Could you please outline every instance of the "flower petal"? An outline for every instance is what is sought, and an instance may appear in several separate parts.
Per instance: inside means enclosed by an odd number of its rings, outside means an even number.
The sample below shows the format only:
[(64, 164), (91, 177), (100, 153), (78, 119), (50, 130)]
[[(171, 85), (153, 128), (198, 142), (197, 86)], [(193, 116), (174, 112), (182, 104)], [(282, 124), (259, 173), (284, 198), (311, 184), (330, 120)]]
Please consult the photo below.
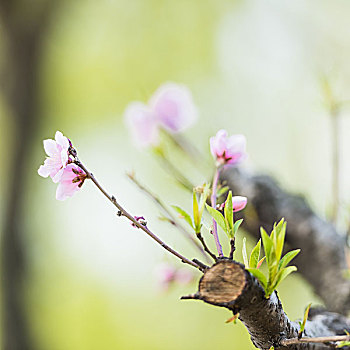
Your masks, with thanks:
[(247, 203), (247, 197), (241, 196), (233, 196), (232, 201), (233, 207), (233, 211), (236, 212), (242, 210), (246, 207)]
[(38, 174), (43, 177), (47, 178), (50, 175), (51, 171), (51, 170), (47, 165), (43, 164), (45, 165), (41, 165), (38, 170)]
[(69, 142), (67, 138), (68, 137), (63, 136), (63, 135), (60, 131), (56, 131), (55, 138), (57, 144), (61, 146), (64, 151), (65, 149), (68, 153), (69, 144)]
[(174, 133), (182, 131), (186, 129), (194, 123), (198, 116), (198, 112), (196, 107), (193, 102), (192, 95), (189, 89), (183, 85), (170, 82), (164, 84), (158, 88), (151, 98), (149, 104), (152, 110), (156, 115), (161, 125), (169, 131)]
[(54, 156), (57, 151), (57, 149), (56, 142), (54, 140), (50, 139), (47, 139), (43, 141), (44, 149), (47, 155), (51, 157)]
[(159, 137), (158, 124), (156, 119), (150, 108), (144, 104), (139, 102), (132, 102), (127, 108), (124, 115), (125, 121), (131, 133), (135, 143), (140, 147), (154, 146), (159, 143)]

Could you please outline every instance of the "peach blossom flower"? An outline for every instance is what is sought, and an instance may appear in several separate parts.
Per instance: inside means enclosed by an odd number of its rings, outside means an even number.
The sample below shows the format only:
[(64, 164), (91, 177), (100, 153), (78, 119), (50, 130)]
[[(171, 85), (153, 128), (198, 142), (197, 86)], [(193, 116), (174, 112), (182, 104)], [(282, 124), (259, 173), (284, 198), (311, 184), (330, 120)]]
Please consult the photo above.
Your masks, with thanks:
[(70, 197), (81, 188), (87, 176), (84, 171), (75, 164), (72, 163), (67, 165), (67, 166), (63, 171), (63, 173), (57, 188), (56, 195), (56, 199), (61, 201), (66, 199)]
[(227, 131), (223, 130), (219, 130), (215, 136), (210, 138), (210, 149), (212, 154), (216, 160), (218, 165), (222, 165), (227, 164), (233, 165), (237, 164), (246, 158), (246, 140), (244, 135), (233, 135), (228, 137)]
[(43, 141), (45, 151), (48, 156), (45, 160), (43, 165), (40, 166), (38, 170), (38, 174), (43, 177), (51, 177), (54, 183), (59, 182), (67, 165), (69, 157), (68, 154), (68, 150), (70, 145), (68, 139), (61, 132), (57, 131), (55, 135), (55, 140), (47, 139)]
[(192, 125), (197, 118), (197, 109), (193, 102), (191, 92), (186, 86), (179, 84), (169, 82), (162, 85), (158, 88), (152, 96), (147, 104), (140, 102), (132, 102), (127, 108), (124, 115), (126, 123), (136, 144), (141, 147), (156, 146), (159, 144), (159, 130), (164, 129), (171, 133), (177, 133), (183, 131)]

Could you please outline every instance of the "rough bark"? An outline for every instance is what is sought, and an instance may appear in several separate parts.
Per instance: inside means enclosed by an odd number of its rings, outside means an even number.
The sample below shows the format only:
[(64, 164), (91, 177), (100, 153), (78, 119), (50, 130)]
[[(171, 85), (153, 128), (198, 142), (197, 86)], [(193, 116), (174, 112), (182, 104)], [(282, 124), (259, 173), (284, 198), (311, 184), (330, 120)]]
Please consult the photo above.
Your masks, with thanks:
[[(282, 342), (287, 339), (297, 338), (300, 327), (298, 323), (291, 322), (283, 310), (282, 305), (279, 299), (276, 291), (268, 298), (265, 297), (265, 293), (263, 288), (255, 277), (246, 270), (243, 265), (228, 258), (224, 258), (218, 260), (210, 269), (206, 270), (199, 283), (199, 288), (197, 293), (183, 298), (184, 299), (198, 299), (213, 305), (227, 308), (235, 314), (239, 313), (239, 318), (249, 331), (253, 343), (258, 349), (269, 350), (273, 345), (276, 350), (289, 349), (297, 350), (302, 349), (329, 349), (329, 346), (322, 344), (299, 344), (283, 346)], [(346, 328), (350, 328), (350, 320), (341, 315), (335, 313), (323, 312), (319, 310), (315, 310), (310, 313), (309, 321), (307, 321), (304, 335), (310, 337), (343, 335)]]
[(344, 271), (347, 267), (345, 256), (346, 239), (337, 232), (334, 226), (317, 215), (310, 207), (302, 196), (293, 195), (288, 193), (278, 186), (275, 180), (268, 176), (257, 176), (232, 168), (223, 172), (221, 180), (226, 181), (229, 187), (234, 193), (247, 196), (249, 200), (249, 207), (244, 211), (245, 215), (244, 228), (255, 237), (260, 236), (259, 227), (263, 226), (268, 232), (274, 223), (284, 216), (288, 224), (286, 239), (287, 250), (301, 248), (301, 252), (293, 263), (298, 267), (298, 271), (312, 286), (315, 292), (324, 302), (327, 310), (347, 315), (350, 310), (350, 280), (344, 277)]

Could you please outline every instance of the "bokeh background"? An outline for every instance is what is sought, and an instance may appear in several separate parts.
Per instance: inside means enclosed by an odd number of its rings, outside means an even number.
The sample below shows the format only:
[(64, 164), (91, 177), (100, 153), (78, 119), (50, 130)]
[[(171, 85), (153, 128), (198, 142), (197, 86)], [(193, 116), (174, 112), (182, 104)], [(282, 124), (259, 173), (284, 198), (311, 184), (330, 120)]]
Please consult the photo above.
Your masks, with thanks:
[[(36, 171), (45, 158), (41, 140), (53, 137), (56, 130), (60, 130), (73, 141), (81, 158), (105, 187), (135, 215), (144, 215), (154, 230), (172, 246), (191, 257), (196, 253), (178, 232), (158, 219), (159, 211), (125, 176), (126, 171), (134, 170), (138, 178), (168, 203), (190, 208), (191, 196), (180, 188), (148, 152), (134, 147), (123, 121), (123, 113), (130, 100), (146, 101), (161, 83), (171, 81), (186, 84), (191, 90), (200, 113), (198, 123), (184, 135), (210, 157), (208, 139), (222, 127), (230, 133), (243, 133), (247, 136), (249, 157), (244, 166), (252, 171), (272, 174), (284, 188), (304, 195), (321, 216), (326, 216), (330, 209), (332, 193), (332, 149), (331, 118), (324, 87), (326, 81), (335, 99), (345, 102), (339, 112), (341, 213), (339, 227), (346, 227), (350, 188), (350, 120), (346, 101), (350, 99), (350, 3), (345, 0), (265, 0), (209, 0), (195, 1), (181, 0), (19, 1), (0, 0), (0, 62), (1, 72), (0, 117), (0, 215), (2, 246), (2, 339), (12, 339), (12, 349), (73, 350), (118, 349), (254, 349), (243, 325), (224, 324), (231, 315), (226, 311), (198, 302), (180, 301), (178, 297), (196, 291), (196, 283), (174, 286), (166, 293), (161, 292), (154, 275), (154, 269), (162, 262), (180, 265), (150, 239), (117, 216), (114, 209), (89, 182), (72, 198), (63, 202), (55, 201), (55, 184), (39, 177)], [(279, 292), (288, 315), (293, 319), (301, 317), (306, 304), (319, 302), (305, 281), (295, 273), (280, 286)], [(212, 168), (199, 169), (175, 152), (172, 156), (198, 185), (211, 178)]]

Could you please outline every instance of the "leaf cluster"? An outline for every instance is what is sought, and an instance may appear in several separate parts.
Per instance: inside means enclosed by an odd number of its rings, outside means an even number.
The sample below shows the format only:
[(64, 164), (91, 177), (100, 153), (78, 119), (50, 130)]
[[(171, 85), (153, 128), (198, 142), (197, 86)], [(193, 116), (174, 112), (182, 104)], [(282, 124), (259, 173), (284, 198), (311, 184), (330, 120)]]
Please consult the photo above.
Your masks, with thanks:
[(208, 184), (204, 184), (201, 191), (199, 203), (197, 197), (197, 193), (195, 189), (193, 191), (193, 219), (186, 211), (181, 208), (177, 206), (172, 206), (180, 215), (189, 224), (196, 234), (200, 234), (202, 225), (202, 217), (207, 198), (209, 197), (210, 188)]
[(253, 248), (248, 261), (248, 258), (246, 248), (246, 238), (243, 239), (243, 244), (242, 253), (245, 266), (249, 269), (259, 269), (262, 263), (265, 259), (265, 257), (259, 260), (260, 256), (261, 246), (261, 241), (260, 239), (254, 248)]
[(238, 230), (243, 221), (243, 219), (238, 220), (234, 221), (233, 213), (232, 192), (233, 191), (229, 191), (224, 208), (224, 215), (218, 210), (206, 204), (206, 208), (209, 213), (212, 217), (217, 223), (224, 231), (230, 239), (234, 239), (235, 234)]
[(256, 277), (265, 289), (265, 296), (268, 298), (281, 282), (291, 273), (298, 269), (294, 266), (287, 266), (290, 262), (300, 251), (300, 248), (289, 252), (282, 257), (283, 248), (285, 239), (286, 227), (286, 223), (283, 218), (282, 218), (278, 224), (274, 224), (273, 230), (269, 236), (263, 228), (261, 228), (261, 237), (265, 253), (268, 272), (268, 276), (265, 276), (263, 272), (253, 266), (249, 266), (248, 271)]

